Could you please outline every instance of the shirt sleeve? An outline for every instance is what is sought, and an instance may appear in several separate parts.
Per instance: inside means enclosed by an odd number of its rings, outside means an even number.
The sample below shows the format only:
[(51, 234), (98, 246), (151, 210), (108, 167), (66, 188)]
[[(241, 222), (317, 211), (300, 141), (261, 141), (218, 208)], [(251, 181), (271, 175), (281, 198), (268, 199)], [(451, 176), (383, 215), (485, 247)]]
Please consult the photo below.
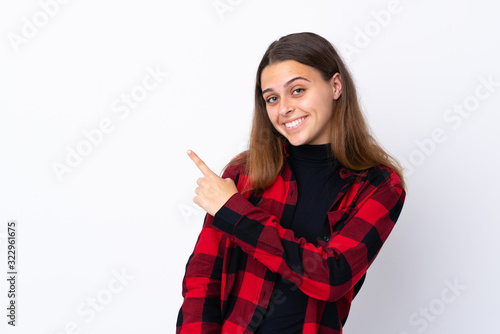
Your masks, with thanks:
[[(212, 225), (227, 234), (232, 241), (271, 270), (297, 285), (304, 293), (316, 299), (332, 302), (347, 294), (362, 277), (375, 258), (394, 226), (401, 212), (406, 194), (396, 173), (387, 167), (375, 167), (367, 174), (366, 179), (353, 184), (350, 189), (356, 193), (343, 196), (354, 200), (336, 212), (329, 212), (328, 216), (333, 232), (328, 242), (320, 242), (316, 245), (309, 243), (303, 238), (296, 238), (292, 230), (283, 228), (276, 217), (262, 209), (253, 205), (238, 193), (233, 195), (215, 215)], [(379, 168), (385, 168), (385, 174)]]
[[(212, 227), (213, 216), (206, 214), (204, 221), (203, 227), (199, 235), (193, 252), (187, 261), (185, 273), (182, 284), (182, 295), (184, 299), (178, 314), (177, 323), (177, 334), (182, 333), (197, 333), (220, 334), (221, 330), (221, 284), (224, 253), (227, 236)], [(234, 181), (237, 175), (234, 168), (225, 169), (222, 178), (230, 177)]]
[(206, 213), (203, 227), (198, 238), (193, 252), (187, 261), (185, 273), (182, 284), (182, 295), (184, 299), (178, 314), (177, 323), (177, 333), (220, 333), (221, 329), (221, 307), (220, 303), (221, 285), (223, 251), (221, 246), (223, 237), (222, 233), (213, 229), (211, 224), (213, 217)]

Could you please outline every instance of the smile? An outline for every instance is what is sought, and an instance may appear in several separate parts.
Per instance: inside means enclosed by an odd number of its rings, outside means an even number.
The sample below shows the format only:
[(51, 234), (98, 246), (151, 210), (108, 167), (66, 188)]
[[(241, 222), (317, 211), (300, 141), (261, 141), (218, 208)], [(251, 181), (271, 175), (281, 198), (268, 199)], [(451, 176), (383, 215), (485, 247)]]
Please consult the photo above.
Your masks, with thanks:
[(292, 130), (298, 128), (302, 122), (306, 119), (307, 116), (300, 118), (293, 121), (284, 123), (285, 127), (289, 130)]

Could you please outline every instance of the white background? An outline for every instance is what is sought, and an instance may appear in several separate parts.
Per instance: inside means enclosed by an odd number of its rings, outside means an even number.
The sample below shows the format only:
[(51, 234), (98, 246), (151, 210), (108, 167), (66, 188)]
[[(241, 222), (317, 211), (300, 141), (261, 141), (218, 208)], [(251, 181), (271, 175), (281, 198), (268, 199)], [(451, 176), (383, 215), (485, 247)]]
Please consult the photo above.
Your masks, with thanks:
[[(498, 198), (500, 75), (499, 5), (492, 1), (283, 1), (196, 0), (186, 1), (78, 1), (58, 2), (26, 0), (0, 3), (0, 221), (1, 277), (6, 277), (7, 221), (18, 221), (18, 270), (17, 327), (7, 326), (7, 280), (0, 280), (0, 333), (173, 333), (181, 298), (181, 282), (186, 264), (203, 222), (203, 213), (192, 201), (199, 172), (184, 152), (191, 147), (217, 174), (235, 154), (245, 149), (249, 134), (256, 68), (267, 46), (282, 35), (309, 30), (325, 37), (337, 47), (355, 78), (362, 107), (374, 134), (388, 151), (402, 160), (408, 175), (407, 199), (398, 223), (369, 272), (364, 286), (354, 302), (345, 330), (345, 334), (494, 333), (498, 330), (499, 223)], [(58, 178), (53, 165), (66, 163), (70, 151), (79, 148), (87, 154)], [(89, 148), (84, 132), (94, 132), (106, 118), (111, 128)], [(122, 96), (143, 91), (147, 93), (127, 115)], [(150, 69), (162, 72), (153, 90), (140, 88)], [(217, 11), (216, 4), (229, 6), (231, 10)], [(483, 80), (495, 82), (485, 87)], [(449, 284), (460, 286), (450, 291)]]

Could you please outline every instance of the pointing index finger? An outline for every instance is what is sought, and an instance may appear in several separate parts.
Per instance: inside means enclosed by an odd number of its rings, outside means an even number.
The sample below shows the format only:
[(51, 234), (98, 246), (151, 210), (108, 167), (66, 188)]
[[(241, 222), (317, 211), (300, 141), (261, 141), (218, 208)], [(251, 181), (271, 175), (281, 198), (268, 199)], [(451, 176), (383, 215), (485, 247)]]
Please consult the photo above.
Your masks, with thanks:
[(187, 153), (192, 160), (198, 168), (203, 174), (204, 176), (208, 176), (214, 174), (214, 173), (204, 162), (204, 161), (199, 158), (196, 153), (195, 154), (192, 150), (188, 150)]

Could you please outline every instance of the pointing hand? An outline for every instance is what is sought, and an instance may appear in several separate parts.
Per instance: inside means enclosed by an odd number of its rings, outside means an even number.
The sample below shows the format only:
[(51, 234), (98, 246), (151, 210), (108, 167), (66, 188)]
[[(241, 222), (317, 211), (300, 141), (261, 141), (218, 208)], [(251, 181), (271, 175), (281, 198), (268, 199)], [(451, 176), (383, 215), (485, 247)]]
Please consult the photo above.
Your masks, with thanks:
[(192, 200), (209, 214), (214, 216), (216, 213), (229, 199), (233, 195), (238, 192), (233, 180), (229, 178), (223, 179), (216, 174), (192, 151), (188, 149), (187, 153), (201, 172), (202, 172), (203, 176), (197, 180), (198, 187), (194, 190), (197, 195)]

